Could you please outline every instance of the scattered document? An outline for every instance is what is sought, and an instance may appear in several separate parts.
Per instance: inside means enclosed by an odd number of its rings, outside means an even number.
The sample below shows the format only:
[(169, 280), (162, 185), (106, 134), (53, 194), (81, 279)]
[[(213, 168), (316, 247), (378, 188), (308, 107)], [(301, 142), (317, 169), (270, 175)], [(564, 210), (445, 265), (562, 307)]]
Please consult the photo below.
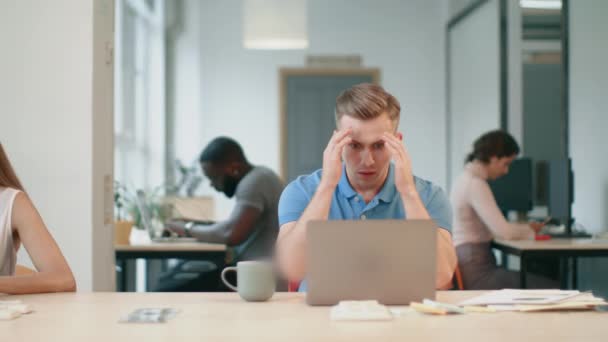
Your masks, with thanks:
[(527, 304), (550, 304), (557, 303), (570, 298), (580, 295), (582, 292), (575, 290), (568, 291), (562, 290), (530, 290), (508, 289), (492, 291), (476, 297), (460, 302), (459, 305), (467, 306), (486, 305), (504, 305)]
[(466, 307), (471, 305), (476, 306), (486, 306), (487, 308), (496, 312), (514, 311), (521, 312), (536, 312), (547, 311), (570, 310), (591, 310), (607, 304), (604, 299), (596, 297), (589, 292), (554, 290), (516, 290), (507, 289), (490, 292), (458, 303)]

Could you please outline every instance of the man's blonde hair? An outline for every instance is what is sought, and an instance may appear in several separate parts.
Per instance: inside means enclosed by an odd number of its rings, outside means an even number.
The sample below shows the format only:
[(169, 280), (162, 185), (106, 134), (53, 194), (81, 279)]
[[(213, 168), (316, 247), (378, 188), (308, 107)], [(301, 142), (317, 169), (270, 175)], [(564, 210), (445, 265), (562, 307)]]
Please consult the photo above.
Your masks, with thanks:
[(400, 116), (400, 103), (394, 96), (384, 90), (381, 86), (368, 83), (363, 83), (354, 86), (346, 90), (339, 95), (336, 100), (335, 116), (337, 125), (343, 115), (362, 120), (369, 120), (374, 119), (384, 114), (387, 114), (396, 129), (398, 125)]

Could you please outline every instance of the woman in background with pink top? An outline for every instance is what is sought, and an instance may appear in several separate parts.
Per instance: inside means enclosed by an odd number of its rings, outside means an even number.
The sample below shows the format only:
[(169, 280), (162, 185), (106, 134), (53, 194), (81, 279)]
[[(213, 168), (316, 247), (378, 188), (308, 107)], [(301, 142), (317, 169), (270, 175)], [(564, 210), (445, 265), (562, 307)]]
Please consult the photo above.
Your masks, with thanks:
[[(464, 171), (455, 182), (452, 188), (450, 198), (453, 211), (453, 240), (456, 247), (459, 267), (463, 278), (464, 288), (468, 290), (483, 289), (520, 288), (519, 273), (498, 267), (490, 246), (493, 239), (519, 240), (530, 239), (542, 228), (543, 223), (512, 223), (507, 221), (498, 207), (487, 181), (494, 180), (507, 174), (511, 163), (519, 153), (520, 149), (513, 137), (504, 131), (496, 130), (484, 134), (474, 142), (473, 150), (467, 157)], [(534, 276), (529, 276), (529, 287), (545, 288), (555, 287), (555, 283), (548, 279)]]
[[(0, 293), (16, 294), (76, 291), (76, 285), (73, 275), (66, 261), (59, 248), (47, 229), (41, 217), (26, 193), (14, 171), (0, 142)], [(27, 275), (15, 275), (17, 251), (22, 243), (25, 247), (36, 268), (37, 272)]]

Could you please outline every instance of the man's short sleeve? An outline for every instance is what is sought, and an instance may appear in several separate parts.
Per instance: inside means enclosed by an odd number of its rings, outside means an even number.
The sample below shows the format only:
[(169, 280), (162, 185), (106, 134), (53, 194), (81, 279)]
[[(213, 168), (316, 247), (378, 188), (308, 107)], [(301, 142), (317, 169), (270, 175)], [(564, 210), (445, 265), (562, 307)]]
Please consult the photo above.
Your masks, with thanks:
[(448, 198), (444, 191), (439, 186), (432, 185), (429, 193), (428, 200), (424, 202), (428, 213), (438, 226), (447, 230), (451, 232), (452, 224), (452, 212), (450, 203)]
[(290, 222), (296, 221), (299, 219), (311, 200), (311, 195), (306, 190), (302, 178), (298, 178), (290, 183), (284, 190), (281, 195), (278, 208), (279, 226), (283, 225)]
[(263, 212), (265, 205), (265, 180), (262, 173), (256, 172), (246, 176), (238, 186), (237, 190), (235, 193), (235, 197), (237, 204), (253, 207)]

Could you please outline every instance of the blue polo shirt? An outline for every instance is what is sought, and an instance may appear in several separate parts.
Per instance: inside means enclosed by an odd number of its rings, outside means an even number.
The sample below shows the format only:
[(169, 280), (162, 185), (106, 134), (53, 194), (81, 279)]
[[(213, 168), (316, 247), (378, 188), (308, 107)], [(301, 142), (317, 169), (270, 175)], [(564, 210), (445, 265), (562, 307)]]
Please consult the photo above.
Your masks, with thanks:
[[(394, 179), (394, 164), (390, 163), (387, 179), (381, 190), (367, 205), (362, 196), (353, 189), (347, 178), (345, 169), (343, 168), (342, 176), (332, 198), (328, 220), (388, 219), (407, 219), (407, 214), (404, 209), (401, 197), (395, 186)], [(310, 202), (320, 182), (322, 171), (321, 169), (309, 175), (300, 176), (286, 187), (282, 193), (279, 203), (278, 213), (280, 226), (298, 220)], [(450, 231), (452, 219), (450, 203), (444, 191), (439, 187), (430, 182), (414, 176), (416, 189), (428, 213), (438, 226)], [(307, 286), (303, 280), (299, 290), (304, 292)]]

